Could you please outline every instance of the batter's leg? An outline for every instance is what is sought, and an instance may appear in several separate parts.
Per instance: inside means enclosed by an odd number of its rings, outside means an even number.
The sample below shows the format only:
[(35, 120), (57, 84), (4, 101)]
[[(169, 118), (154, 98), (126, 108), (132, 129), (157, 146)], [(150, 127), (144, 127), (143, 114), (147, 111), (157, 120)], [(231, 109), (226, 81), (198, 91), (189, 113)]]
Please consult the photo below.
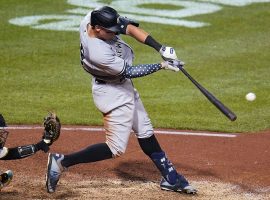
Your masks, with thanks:
[(160, 185), (161, 189), (174, 191), (178, 192), (182, 192), (194, 194), (198, 191), (191, 186), (189, 184), (185, 177), (178, 173), (173, 165), (167, 157), (165, 153), (161, 148), (158, 141), (153, 133), (153, 129), (149, 118), (141, 100), (140, 99), (138, 94), (135, 103), (135, 107), (133, 129), (137, 136), (139, 144), (144, 153), (152, 160), (161, 173), (162, 177)]
[(134, 112), (134, 105), (135, 104), (131, 103), (130, 104), (126, 104), (113, 110), (108, 114), (107, 113), (104, 117), (104, 127), (106, 134), (106, 144), (108, 145), (112, 152), (115, 157), (121, 156), (125, 152), (129, 139), (130, 134), (132, 129), (133, 116)]
[(77, 152), (65, 155), (64, 154), (64, 158), (61, 162), (62, 166), (65, 168), (81, 163), (87, 163), (99, 161), (109, 159), (113, 157), (113, 155), (110, 149), (106, 143), (101, 143), (97, 144), (91, 145)]

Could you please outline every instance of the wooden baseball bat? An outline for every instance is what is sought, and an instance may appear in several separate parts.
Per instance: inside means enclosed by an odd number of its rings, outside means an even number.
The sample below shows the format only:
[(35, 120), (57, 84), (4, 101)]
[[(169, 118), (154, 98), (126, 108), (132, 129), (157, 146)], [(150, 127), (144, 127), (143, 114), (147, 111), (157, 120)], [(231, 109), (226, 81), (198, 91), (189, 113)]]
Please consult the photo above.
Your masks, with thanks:
[(179, 66), (179, 68), (188, 79), (201, 91), (204, 96), (206, 96), (209, 101), (213, 104), (228, 118), (232, 121), (235, 121), (237, 118), (237, 116), (228, 108), (221, 102), (212, 94), (196, 81), (182, 66)]

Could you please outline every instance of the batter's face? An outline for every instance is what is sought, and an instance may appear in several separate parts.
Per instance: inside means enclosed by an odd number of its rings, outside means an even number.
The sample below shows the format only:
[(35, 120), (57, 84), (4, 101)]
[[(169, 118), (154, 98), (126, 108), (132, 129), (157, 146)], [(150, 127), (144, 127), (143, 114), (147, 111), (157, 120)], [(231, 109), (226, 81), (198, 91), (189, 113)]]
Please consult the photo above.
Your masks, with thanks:
[(104, 40), (110, 40), (114, 38), (116, 34), (116, 33), (111, 31), (99, 26), (96, 26), (95, 28), (97, 32), (97, 37)]

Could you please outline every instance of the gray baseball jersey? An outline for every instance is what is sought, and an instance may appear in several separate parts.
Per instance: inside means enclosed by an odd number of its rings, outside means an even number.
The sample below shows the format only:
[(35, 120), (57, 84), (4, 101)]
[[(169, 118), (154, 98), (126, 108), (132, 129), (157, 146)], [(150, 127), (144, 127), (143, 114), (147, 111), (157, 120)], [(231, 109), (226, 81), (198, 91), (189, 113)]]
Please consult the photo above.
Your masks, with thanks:
[(137, 137), (142, 138), (150, 137), (153, 133), (153, 127), (137, 91), (133, 86), (131, 79), (123, 78), (122, 74), (126, 65), (131, 66), (134, 56), (133, 52), (130, 46), (123, 41), (119, 36), (115, 36), (113, 40), (106, 41), (88, 36), (87, 27), (90, 20), (91, 13), (88, 13), (86, 17), (82, 21), (80, 27), (81, 55), (81, 61), (84, 69), (93, 76), (92, 83), (92, 94), (96, 107), (104, 114), (104, 126), (106, 134), (106, 143), (116, 157), (124, 153), (126, 149), (130, 133), (133, 129)]

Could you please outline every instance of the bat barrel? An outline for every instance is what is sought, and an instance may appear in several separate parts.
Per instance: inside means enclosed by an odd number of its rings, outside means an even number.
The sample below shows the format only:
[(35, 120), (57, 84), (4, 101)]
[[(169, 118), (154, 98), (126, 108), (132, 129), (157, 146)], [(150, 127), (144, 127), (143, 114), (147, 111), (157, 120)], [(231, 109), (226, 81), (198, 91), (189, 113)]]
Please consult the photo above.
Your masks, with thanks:
[(221, 111), (226, 117), (232, 121), (235, 121), (237, 118), (237, 116), (228, 108), (221, 102), (212, 94), (196, 81), (182, 66), (179, 66), (179, 69), (183, 72), (185, 76), (189, 78), (192, 83), (198, 88), (207, 99)]

